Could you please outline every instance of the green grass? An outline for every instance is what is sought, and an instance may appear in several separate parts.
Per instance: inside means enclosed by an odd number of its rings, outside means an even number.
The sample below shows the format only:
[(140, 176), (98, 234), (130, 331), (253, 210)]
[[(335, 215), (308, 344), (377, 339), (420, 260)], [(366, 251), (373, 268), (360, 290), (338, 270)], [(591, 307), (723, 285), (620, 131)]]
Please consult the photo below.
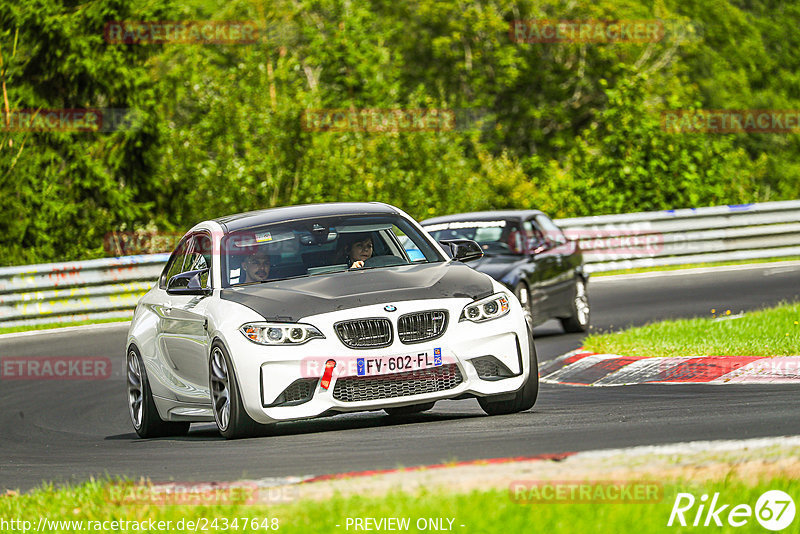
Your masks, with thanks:
[(119, 318), (113, 318), (111, 319), (88, 320), (84, 321), (59, 323), (51, 323), (28, 326), (4, 327), (0, 327), (0, 334), (30, 331), (77, 326), (95, 324), (99, 324), (130, 321), (130, 318), (125, 319)]
[[(105, 484), (96, 481), (56, 490), (46, 487), (24, 495), (0, 497), (0, 518), (32, 521), (34, 530), (40, 517), (56, 520), (86, 521), (131, 520), (171, 521), (171, 532), (193, 531), (187, 528), (179, 530), (174, 527), (180, 521), (205, 521), (209, 532), (222, 532), (221, 525), (226, 518), (230, 525), (234, 518), (239, 518), (238, 529), (229, 528), (228, 532), (254, 532), (242, 529), (243, 519), (278, 519), (279, 532), (309, 534), (331, 532), (355, 532), (354, 527), (346, 528), (348, 518), (410, 518), (409, 532), (417, 532), (416, 523), (421, 518), (449, 518), (454, 520), (452, 531), (458, 533), (491, 533), (516, 534), (543, 532), (554, 533), (633, 532), (709, 532), (709, 527), (691, 527), (702, 494), (720, 493), (718, 504), (731, 504), (721, 516), (724, 527), (710, 527), (713, 532), (766, 532), (751, 516), (744, 527), (736, 528), (726, 524), (727, 513), (733, 505), (744, 504), (754, 507), (760, 495), (769, 490), (782, 490), (800, 502), (800, 480), (780, 476), (749, 485), (734, 478), (705, 483), (663, 482), (658, 502), (638, 503), (520, 503), (513, 500), (508, 489), (490, 489), (465, 493), (431, 490), (415, 494), (394, 492), (382, 497), (359, 495), (346, 497), (336, 496), (324, 501), (303, 501), (267, 506), (246, 505), (202, 506), (120, 505), (109, 502)], [(698, 501), (686, 515), (688, 527), (666, 526), (678, 492), (692, 493)], [(783, 532), (799, 532), (800, 516)], [(45, 532), (74, 532), (74, 528), (55, 528)], [(116, 532), (158, 532), (158, 530), (137, 530), (128, 528)], [(218, 529), (211, 528), (216, 518)]]
[(664, 321), (613, 333), (593, 334), (584, 339), (584, 348), (593, 352), (637, 356), (777, 356), (800, 355), (800, 302), (743, 314), (740, 318), (729, 310), (709, 309), (710, 318), (700, 318)]
[(591, 276), (594, 277), (651, 272), (672, 271), (695, 268), (703, 268), (723, 266), (740, 265), (767, 263), (773, 263), (785, 261), (795, 261), (800, 260), (800, 256), (787, 256), (787, 257), (729, 261), (723, 262), (695, 263), (680, 265), (672, 265), (662, 266), (644, 267), (629, 269), (624, 269), (592, 273)]

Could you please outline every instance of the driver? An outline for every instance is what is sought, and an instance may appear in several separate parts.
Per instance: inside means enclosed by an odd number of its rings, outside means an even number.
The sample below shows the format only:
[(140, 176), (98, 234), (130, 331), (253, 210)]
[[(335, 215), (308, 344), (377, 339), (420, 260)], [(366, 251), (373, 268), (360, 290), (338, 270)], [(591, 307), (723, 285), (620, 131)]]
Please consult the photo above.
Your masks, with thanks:
[(269, 256), (265, 250), (261, 247), (257, 247), (247, 255), (242, 265), (245, 275), (244, 282), (262, 282), (268, 279), (271, 265)]
[(373, 242), (370, 233), (356, 233), (348, 235), (343, 239), (341, 253), (345, 257), (341, 259), (346, 262), (349, 268), (363, 268), (365, 261), (372, 257), (373, 253)]

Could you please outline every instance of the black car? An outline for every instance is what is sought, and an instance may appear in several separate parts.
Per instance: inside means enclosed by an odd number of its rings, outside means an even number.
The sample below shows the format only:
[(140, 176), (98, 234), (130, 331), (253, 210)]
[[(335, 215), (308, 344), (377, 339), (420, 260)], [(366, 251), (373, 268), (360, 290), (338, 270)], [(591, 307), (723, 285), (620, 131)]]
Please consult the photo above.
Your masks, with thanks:
[(470, 239), (479, 243), (484, 252), (484, 258), (470, 263), (472, 267), (491, 276), (513, 290), (534, 326), (551, 319), (558, 318), (566, 332), (585, 332), (588, 328), (590, 317), (590, 307), (586, 290), (588, 275), (585, 271), (581, 252), (577, 242), (569, 240), (555, 223), (541, 211), (535, 210), (518, 211), (493, 211), (456, 214), (428, 219), (420, 224), (438, 241), (457, 239)]

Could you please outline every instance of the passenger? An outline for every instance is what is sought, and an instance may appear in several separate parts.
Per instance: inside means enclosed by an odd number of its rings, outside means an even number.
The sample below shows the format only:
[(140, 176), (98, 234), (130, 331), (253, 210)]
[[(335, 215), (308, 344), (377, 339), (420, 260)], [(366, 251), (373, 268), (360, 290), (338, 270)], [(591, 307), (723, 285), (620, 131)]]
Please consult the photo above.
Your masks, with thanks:
[(339, 252), (339, 261), (346, 262), (349, 268), (363, 268), (365, 261), (372, 257), (373, 253), (373, 242), (370, 233), (355, 233), (353, 234), (344, 234), (340, 241)]
[(251, 251), (245, 259), (242, 265), (245, 275), (244, 283), (255, 282), (262, 282), (268, 279), (271, 266), (269, 256), (263, 248), (256, 248)]

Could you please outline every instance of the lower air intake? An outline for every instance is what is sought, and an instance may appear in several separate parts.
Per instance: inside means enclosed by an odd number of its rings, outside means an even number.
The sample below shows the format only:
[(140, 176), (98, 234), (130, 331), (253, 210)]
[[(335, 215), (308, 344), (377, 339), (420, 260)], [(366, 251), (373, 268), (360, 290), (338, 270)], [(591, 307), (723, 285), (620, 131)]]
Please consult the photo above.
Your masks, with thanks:
[(517, 376), (509, 370), (503, 363), (493, 356), (486, 356), (470, 360), (480, 378), (484, 380), (497, 380)]
[(314, 389), (317, 385), (318, 379), (301, 379), (297, 380), (287, 387), (278, 397), (275, 401), (264, 407), (272, 407), (284, 405), (294, 405), (301, 404), (312, 399)]
[(395, 374), (366, 377), (344, 377), (337, 380), (334, 387), (333, 396), (336, 400), (344, 402), (355, 402), (402, 397), (449, 390), (459, 385), (463, 380), (460, 370), (456, 364), (448, 364), (443, 366), (426, 369)]

